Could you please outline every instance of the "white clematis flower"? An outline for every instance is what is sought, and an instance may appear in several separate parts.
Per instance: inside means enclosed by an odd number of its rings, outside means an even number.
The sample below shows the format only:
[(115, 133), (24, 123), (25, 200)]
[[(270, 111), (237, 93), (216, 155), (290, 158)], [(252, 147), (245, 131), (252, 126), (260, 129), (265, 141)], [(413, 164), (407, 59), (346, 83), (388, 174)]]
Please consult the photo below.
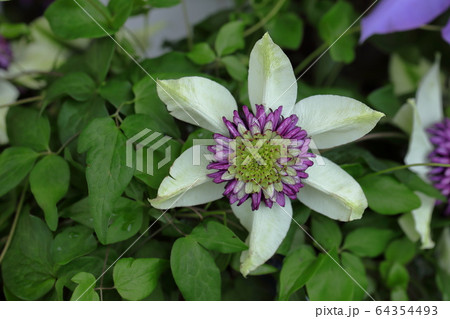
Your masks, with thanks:
[(15, 86), (8, 82), (0, 79), (0, 141), (0, 145), (7, 144), (9, 140), (7, 135), (6, 128), (6, 117), (9, 107), (1, 107), (2, 105), (6, 105), (15, 102), (19, 95), (19, 91)]
[[(423, 78), (420, 84), (416, 96), (416, 100), (412, 99), (400, 109), (394, 118), (393, 122), (406, 132), (411, 135), (408, 151), (404, 160), (407, 165), (419, 163), (424, 163), (429, 162), (428, 156), (434, 148), (430, 140), (426, 130), (436, 123), (440, 123), (444, 119), (442, 103), (442, 98), (439, 69), (439, 62), (437, 61)], [(431, 219), (436, 200), (420, 192), (415, 192), (421, 198), (421, 206), (408, 214), (403, 215), (399, 220), (400, 225), (410, 239), (416, 241), (420, 238), (423, 249), (431, 249), (435, 245), (431, 237), (430, 228)], [(410, 167), (410, 169), (415, 172), (425, 181), (430, 183), (428, 176), (431, 168), (424, 166)]]
[[(157, 198), (150, 200), (153, 206), (160, 209), (203, 204), (225, 196), (229, 198), (233, 212), (249, 232), (247, 243), (250, 249), (241, 254), (241, 272), (245, 276), (272, 257), (285, 237), (291, 223), (292, 211), (291, 199), (298, 199), (310, 208), (331, 218), (343, 221), (360, 219), (367, 205), (367, 200), (359, 184), (341, 168), (324, 157), (317, 156), (315, 165), (310, 159), (315, 155), (307, 152), (310, 139), (320, 148), (329, 148), (353, 141), (369, 133), (384, 115), (351, 98), (329, 95), (312, 96), (296, 103), (297, 87), (293, 69), (288, 58), (266, 33), (255, 45), (250, 55), (248, 89), (253, 114), (244, 106), (244, 115), (238, 115), (236, 101), (228, 90), (214, 81), (200, 77), (187, 77), (176, 80), (158, 81), (158, 94), (174, 117), (217, 133), (213, 136), (217, 145), (206, 147), (196, 147), (205, 155), (213, 155), (214, 161), (209, 163), (203, 155), (199, 165), (193, 165), (194, 147), (187, 150), (173, 163), (169, 176), (164, 179), (159, 188)], [(275, 141), (287, 141), (291, 143), (283, 146), (286, 154), (275, 151)]]

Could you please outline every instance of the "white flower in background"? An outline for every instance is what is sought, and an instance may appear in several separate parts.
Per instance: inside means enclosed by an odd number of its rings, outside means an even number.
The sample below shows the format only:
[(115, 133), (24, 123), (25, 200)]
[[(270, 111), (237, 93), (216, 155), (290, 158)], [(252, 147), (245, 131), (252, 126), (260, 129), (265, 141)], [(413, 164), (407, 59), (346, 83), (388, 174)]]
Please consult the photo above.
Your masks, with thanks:
[(6, 115), (8, 111), (9, 107), (1, 107), (3, 105), (9, 104), (15, 102), (19, 95), (19, 92), (15, 86), (8, 82), (0, 79), (0, 141), (0, 145), (7, 144), (9, 140), (8, 139), (6, 129)]
[(38, 18), (30, 24), (29, 28), (30, 32), (29, 39), (23, 38), (19, 40), (11, 42), (11, 46), (13, 59), (7, 70), (0, 70), (0, 78), (8, 78), (22, 74), (23, 75), (14, 79), (17, 83), (32, 89), (39, 89), (46, 85), (44, 81), (36, 79), (36, 74), (26, 74), (30, 72), (49, 72), (66, 60), (70, 51), (55, 39), (46, 18)]
[(30, 73), (48, 72), (52, 70), (63, 62), (67, 57), (70, 52), (54, 39), (46, 18), (39, 18), (30, 24), (30, 32), (29, 39), (24, 38), (8, 43), (3, 39), (1, 43), (7, 50), (0, 49), (5, 58), (0, 60), (0, 141), (0, 145), (9, 143), (6, 130), (6, 115), (9, 108), (1, 106), (12, 103), (18, 98), (19, 93), (16, 87), (10, 82), (7, 79), (31, 89), (40, 89), (45, 85), (45, 81), (36, 79), (36, 74)]
[[(440, 122), (444, 119), (443, 114), (441, 88), (439, 70), (439, 63), (436, 62), (424, 77), (419, 86), (415, 99), (408, 100), (408, 103), (404, 105), (396, 115), (394, 119), (394, 123), (411, 135), (408, 151), (404, 160), (407, 165), (412, 164), (429, 162), (429, 156), (434, 148), (426, 131), (435, 124)], [(434, 247), (434, 243), (431, 237), (430, 230), (430, 225), (432, 213), (435, 205), (435, 199), (418, 192), (415, 193), (421, 198), (421, 206), (413, 211), (409, 214), (404, 214), (399, 220), (400, 225), (411, 240), (416, 241), (420, 238), (422, 244), (422, 248), (429, 249)], [(420, 166), (409, 168), (415, 172), (425, 181), (430, 183), (429, 175), (430, 171), (430, 167)]]
[[(298, 199), (310, 208), (331, 218), (343, 221), (360, 219), (367, 206), (367, 200), (359, 184), (340, 167), (324, 157), (317, 156), (314, 166), (310, 158), (315, 155), (308, 153), (310, 138), (318, 148), (328, 148), (351, 142), (367, 134), (384, 115), (351, 98), (331, 95), (312, 96), (296, 103), (297, 91), (296, 79), (290, 61), (280, 48), (266, 35), (255, 44), (250, 56), (248, 88), (253, 114), (244, 106), (242, 116), (238, 114), (236, 101), (226, 88), (211, 80), (200, 77), (187, 77), (176, 80), (158, 81), (158, 94), (174, 117), (214, 132), (215, 145), (207, 147), (198, 147), (202, 153), (200, 165), (193, 165), (194, 147), (187, 150), (176, 159), (168, 175), (160, 185), (157, 198), (149, 200), (154, 207), (162, 209), (203, 204), (225, 197), (229, 198), (233, 212), (249, 232), (247, 243), (250, 249), (241, 254), (241, 271), (244, 276), (266, 262), (276, 251), (288, 231), (292, 216), (292, 207), (290, 199)], [(290, 141), (283, 145), (284, 152), (277, 152), (274, 146), (280, 141)], [(213, 153), (214, 161), (208, 162), (204, 156)]]

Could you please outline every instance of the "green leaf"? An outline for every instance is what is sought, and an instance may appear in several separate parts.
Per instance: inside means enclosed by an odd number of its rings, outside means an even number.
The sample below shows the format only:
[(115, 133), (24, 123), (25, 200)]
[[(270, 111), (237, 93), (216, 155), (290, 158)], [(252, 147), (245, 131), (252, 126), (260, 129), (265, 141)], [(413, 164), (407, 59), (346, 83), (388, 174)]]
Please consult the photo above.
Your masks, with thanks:
[(391, 301), (409, 301), (409, 298), (406, 289), (405, 289), (401, 287), (395, 287), (391, 292), (390, 297), (391, 295)]
[(298, 49), (303, 39), (304, 26), (302, 21), (300, 17), (296, 14), (292, 12), (286, 12), (288, 13), (283, 13), (276, 16), (268, 23), (266, 27), (274, 42), (283, 48), (294, 50)]
[(155, 121), (159, 121), (160, 123), (161, 133), (165, 133), (175, 137), (181, 136), (173, 118), (167, 110), (163, 102), (159, 99), (156, 88), (156, 83), (150, 77), (145, 77), (132, 88), (135, 95), (135, 112), (149, 115), (153, 117)]
[(17, 38), (24, 35), (28, 35), (30, 32), (29, 28), (28, 28), (27, 24), (23, 23), (9, 23), (2, 21), (2, 23), (0, 26), (0, 35), (7, 39), (12, 39)]
[(100, 118), (92, 121), (90, 125), (84, 129), (79, 138), (78, 149), (80, 153), (87, 152), (87, 156), (86, 161), (87, 165), (86, 172), (86, 177), (88, 185), (90, 209), (94, 220), (94, 228), (99, 239), (104, 245), (107, 241), (107, 230), (115, 202), (123, 192), (133, 176), (133, 170), (125, 165), (126, 144), (126, 139), (115, 125), (113, 120), (109, 118)]
[(99, 84), (104, 80), (109, 70), (116, 46), (115, 42), (109, 38), (105, 38), (94, 40), (86, 52), (84, 60), (85, 60), (91, 75)]
[[(418, 191), (431, 197), (441, 200), (442, 202), (446, 202), (447, 198), (441, 194), (439, 190), (438, 190), (430, 184), (426, 182), (415, 173), (408, 169), (399, 170), (394, 172), (395, 177), (403, 184), (404, 184), (410, 189), (414, 191)], [(398, 166), (398, 164), (394, 164), (396, 165), (391, 166)]]
[(65, 286), (72, 290), (76, 289), (76, 284), (70, 280), (78, 273), (81, 272), (88, 272), (92, 274), (97, 277), (101, 275), (103, 267), (104, 262), (104, 258), (97, 257), (91, 256), (84, 256), (74, 260), (67, 264), (62, 266), (58, 269), (57, 276), (58, 278), (55, 285), (55, 290), (59, 300), (63, 300), (63, 289)]
[(172, 248), (170, 262), (172, 272), (175, 282), (186, 300), (193, 301), (221, 300), (221, 281), (220, 272), (212, 257), (209, 252), (192, 239), (188, 238), (178, 238), (175, 242)]
[(373, 106), (375, 109), (384, 113), (389, 117), (393, 117), (397, 112), (400, 108), (400, 103), (398, 99), (394, 93), (393, 85), (389, 84), (382, 87), (376, 90), (369, 94), (367, 98), (371, 106)]
[(157, 117), (146, 114), (133, 114), (126, 117), (124, 121), (122, 122), (121, 127), (127, 137), (127, 138), (131, 138), (140, 132), (145, 129), (149, 129), (154, 132), (160, 132), (158, 133), (168, 134), (167, 130), (167, 126), (166, 126), (160, 121), (159, 121)]
[(138, 202), (125, 198), (120, 197), (116, 200), (109, 220), (106, 238), (106, 243), (109, 244), (119, 242), (127, 239), (133, 236), (138, 232), (142, 225), (143, 215), (143, 206)]
[(132, 11), (133, 7), (133, 1), (127, 0), (110, 0), (108, 3), (108, 8), (112, 15), (112, 19), (111, 23), (112, 27), (116, 30), (119, 30), (122, 25), (126, 22)]
[[(317, 262), (319, 265), (313, 276), (307, 281), (306, 286), (307, 292), (310, 300), (315, 301), (352, 301), (354, 284), (350, 277), (342, 270), (330, 256), (324, 254), (320, 254)], [(339, 262), (335, 253), (331, 253), (334, 259)], [(330, 289), (330, 283), (332, 283), (335, 289)]]
[(388, 288), (393, 289), (397, 287), (402, 287), (400, 288), (406, 289), (408, 285), (409, 279), (409, 275), (408, 271), (404, 266), (397, 262), (383, 261), (380, 265), (380, 272), (382, 276), (384, 282)]
[(355, 280), (358, 284), (353, 281), (353, 296), (352, 300), (359, 301), (363, 300), (366, 296), (366, 292), (362, 289), (367, 289), (368, 285), (368, 280), (366, 274), (364, 265), (359, 257), (358, 257), (344, 251), (341, 255), (341, 261), (344, 268)]
[(349, 63), (353, 61), (355, 57), (355, 48), (357, 44), (357, 40), (354, 34), (343, 34), (347, 29), (355, 20), (355, 13), (352, 5), (344, 1), (338, 1), (321, 19), (319, 25), (319, 33), (322, 39), (330, 46), (333, 45), (330, 49), (330, 54), (333, 60), (340, 62)]
[(90, 38), (100, 38), (116, 32), (121, 28), (131, 13), (133, 6), (133, 2), (128, 0), (111, 0), (106, 8), (99, 0), (80, 0), (76, 1), (70, 0), (59, 0), (51, 4), (44, 14), (49, 22), (54, 33), (58, 36), (65, 39)]
[[(123, 107), (125, 102), (131, 101), (133, 99), (132, 88), (131, 83), (125, 80), (111, 79), (99, 88), (99, 94), (105, 99), (112, 104), (117, 108), (121, 107), (123, 112)], [(124, 119), (127, 120), (128, 116)]]
[(144, 258), (140, 259), (128, 258), (123, 258), (118, 261), (114, 267), (113, 273), (114, 285), (118, 292), (124, 299), (131, 300), (142, 300), (153, 292), (157, 285), (161, 273), (168, 268), (169, 264), (166, 260), (154, 258)]
[(67, 264), (71, 261), (77, 258), (87, 254), (94, 250), (97, 246), (97, 242), (93, 235), (92, 230), (82, 225), (78, 225), (66, 228), (55, 237), (51, 248), (53, 260), (56, 264), (61, 265)]
[(29, 216), (29, 208), (25, 207), (21, 215), (10, 247), (8, 250), (2, 263), (2, 276), (4, 283), (11, 292), (18, 297), (25, 300), (36, 300), (42, 297), (51, 290), (55, 281), (51, 259), (50, 251), (52, 236), (50, 231), (42, 220), (34, 216)]
[(11, 147), (4, 150), (0, 155), (0, 196), (4, 195), (19, 184), (31, 170), (39, 154), (28, 148), (22, 147)]
[(65, 208), (61, 213), (61, 217), (69, 218), (89, 228), (93, 229), (93, 219), (90, 213), (89, 208), (89, 199), (90, 198), (86, 197), (74, 203), (70, 206)]
[(249, 273), (248, 276), (258, 276), (270, 274), (277, 272), (278, 272), (278, 268), (275, 267), (271, 265), (266, 264), (262, 264), (264, 265), (261, 265)]
[(278, 300), (289, 300), (290, 295), (302, 288), (315, 272), (319, 263), (315, 262), (316, 258), (314, 251), (310, 246), (302, 245), (302, 246), (288, 255), (284, 260), (280, 275), (280, 286)]
[(94, 289), (95, 287), (96, 279), (91, 273), (81, 272), (72, 277), (72, 281), (78, 284), (78, 285), (74, 291), (70, 300), (73, 301), (99, 301), (99, 297), (97, 293)]
[(47, 118), (40, 115), (38, 110), (30, 108), (18, 107), (14, 107), (9, 109), (6, 119), (7, 124), (7, 132), (11, 145), (29, 147), (37, 151), (45, 151), (49, 149), (50, 129), (50, 124)]
[(150, 6), (157, 8), (161, 8), (170, 7), (180, 4), (181, 0), (146, 0), (144, 1), (148, 2)]
[(237, 80), (238, 81), (245, 81), (247, 77), (248, 69), (246, 65), (237, 57), (233, 55), (234, 56), (228, 56), (221, 59), (221, 61), (225, 66), (227, 71), (233, 79)]
[(404, 265), (410, 262), (414, 258), (416, 251), (416, 245), (407, 238), (405, 237), (391, 242), (387, 248), (385, 254), (386, 260), (395, 261), (399, 263)]
[[(79, 102), (72, 100), (67, 100), (62, 106), (57, 119), (59, 137), (61, 143), (64, 143), (71, 138), (82, 131), (90, 122), (96, 118), (104, 117), (108, 116), (105, 106), (104, 100), (97, 96), (85, 102)], [(77, 143), (72, 143), (73, 147), (75, 147)]]
[(62, 96), (67, 95), (78, 101), (85, 101), (89, 99), (94, 93), (96, 87), (94, 82), (88, 74), (80, 72), (74, 72), (65, 75), (64, 77), (59, 78), (51, 84), (46, 94), (44, 102), (44, 107), (49, 103)]
[(396, 235), (394, 231), (387, 229), (382, 229), (367, 227), (359, 228), (349, 233), (345, 239), (343, 249), (349, 250), (359, 256), (364, 257), (375, 257), (381, 254), (385, 249), (388, 244), (392, 239)]
[(215, 43), (215, 49), (218, 56), (222, 56), (230, 54), (236, 51), (245, 47), (244, 34), (243, 36), (244, 27), (244, 23), (241, 21), (233, 21), (228, 23), (221, 27), (218, 33)]
[(420, 207), (421, 201), (417, 195), (407, 187), (399, 182), (394, 177), (383, 175), (373, 175), (364, 177), (358, 180), (367, 198), (369, 207), (376, 212), (385, 215), (391, 215), (408, 212)]
[(49, 22), (54, 33), (58, 36), (65, 39), (90, 38), (95, 38), (104, 37), (115, 32), (119, 28), (113, 28), (112, 24), (113, 18), (107, 8), (98, 0), (77, 0), (77, 2), (70, 0), (57, 0), (51, 4), (45, 12), (45, 16)]
[(49, 155), (40, 160), (33, 169), (30, 174), (30, 188), (38, 204), (43, 210), (47, 224), (52, 231), (56, 230), (58, 223), (58, 211), (56, 205), (65, 195), (68, 191), (70, 179), (70, 173), (69, 166), (65, 160), (59, 156), (55, 155)]
[(436, 276), (436, 281), (440, 291), (441, 291), (442, 295), (442, 299), (445, 301), (450, 301), (450, 273), (447, 271), (442, 269), (438, 269)]
[(230, 253), (242, 251), (248, 249), (247, 245), (244, 244), (230, 229), (223, 225), (215, 221), (207, 221), (194, 228), (189, 237), (197, 242), (209, 250), (214, 250), (223, 253)]
[(214, 52), (211, 48), (209, 44), (205, 42), (201, 42), (203, 43), (199, 43), (195, 44), (191, 51), (186, 55), (190, 60), (197, 64), (202, 65), (208, 64), (213, 62), (214, 61), (216, 57)]
[(336, 221), (330, 219), (322, 215), (316, 214), (312, 217), (311, 225), (311, 229), (312, 235), (322, 246), (322, 247), (328, 251), (332, 249), (336, 249), (340, 246), (342, 239), (342, 234), (338, 225)]
[(199, 139), (213, 139), (213, 133), (208, 130), (201, 128), (197, 129), (191, 133), (190, 133), (182, 147), (181, 152), (181, 153), (188, 149), (194, 145), (194, 140)]

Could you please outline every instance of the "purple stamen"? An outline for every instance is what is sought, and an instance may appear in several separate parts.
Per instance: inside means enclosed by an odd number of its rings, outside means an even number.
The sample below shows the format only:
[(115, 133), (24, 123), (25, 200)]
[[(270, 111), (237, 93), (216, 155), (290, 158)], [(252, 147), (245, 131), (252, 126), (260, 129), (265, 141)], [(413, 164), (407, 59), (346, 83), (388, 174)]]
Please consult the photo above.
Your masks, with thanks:
[(233, 112), (233, 122), (224, 117), (223, 121), (229, 132), (229, 137), (214, 133), (214, 139), (217, 144), (207, 148), (214, 156), (214, 160), (206, 168), (218, 171), (207, 175), (216, 183), (226, 183), (223, 195), (227, 197), (231, 203), (243, 204), (247, 199), (251, 200), (251, 210), (257, 210), (262, 203), (270, 208), (276, 203), (281, 206), (285, 206), (286, 198), (295, 199), (299, 190), (303, 187), (302, 180), (309, 177), (305, 170), (314, 163), (309, 159), (315, 155), (308, 152), (310, 140), (307, 136), (307, 132), (300, 127), (296, 126), (298, 118), (295, 114), (286, 118), (282, 118), (282, 105), (274, 111), (270, 110), (267, 114), (263, 105), (256, 105), (256, 111), (253, 115), (247, 106), (243, 106), (243, 116), (236, 111)]

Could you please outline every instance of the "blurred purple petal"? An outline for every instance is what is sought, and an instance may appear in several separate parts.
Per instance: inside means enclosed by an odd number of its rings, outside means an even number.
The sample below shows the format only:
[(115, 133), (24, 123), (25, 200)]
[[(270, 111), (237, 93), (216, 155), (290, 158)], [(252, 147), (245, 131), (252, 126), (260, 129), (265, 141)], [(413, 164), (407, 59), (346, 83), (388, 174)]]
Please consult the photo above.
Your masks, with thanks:
[(450, 19), (449, 19), (446, 25), (442, 30), (441, 33), (442, 31), (442, 36), (445, 41), (450, 44)]
[(361, 35), (360, 42), (364, 41), (371, 36), (375, 34), (383, 34), (414, 29), (424, 25), (433, 20), (450, 7), (450, 0), (382, 0), (372, 11), (370, 14), (361, 21)]
[(0, 34), (0, 69), (8, 69), (9, 66), (12, 60), (12, 52), (9, 44)]

